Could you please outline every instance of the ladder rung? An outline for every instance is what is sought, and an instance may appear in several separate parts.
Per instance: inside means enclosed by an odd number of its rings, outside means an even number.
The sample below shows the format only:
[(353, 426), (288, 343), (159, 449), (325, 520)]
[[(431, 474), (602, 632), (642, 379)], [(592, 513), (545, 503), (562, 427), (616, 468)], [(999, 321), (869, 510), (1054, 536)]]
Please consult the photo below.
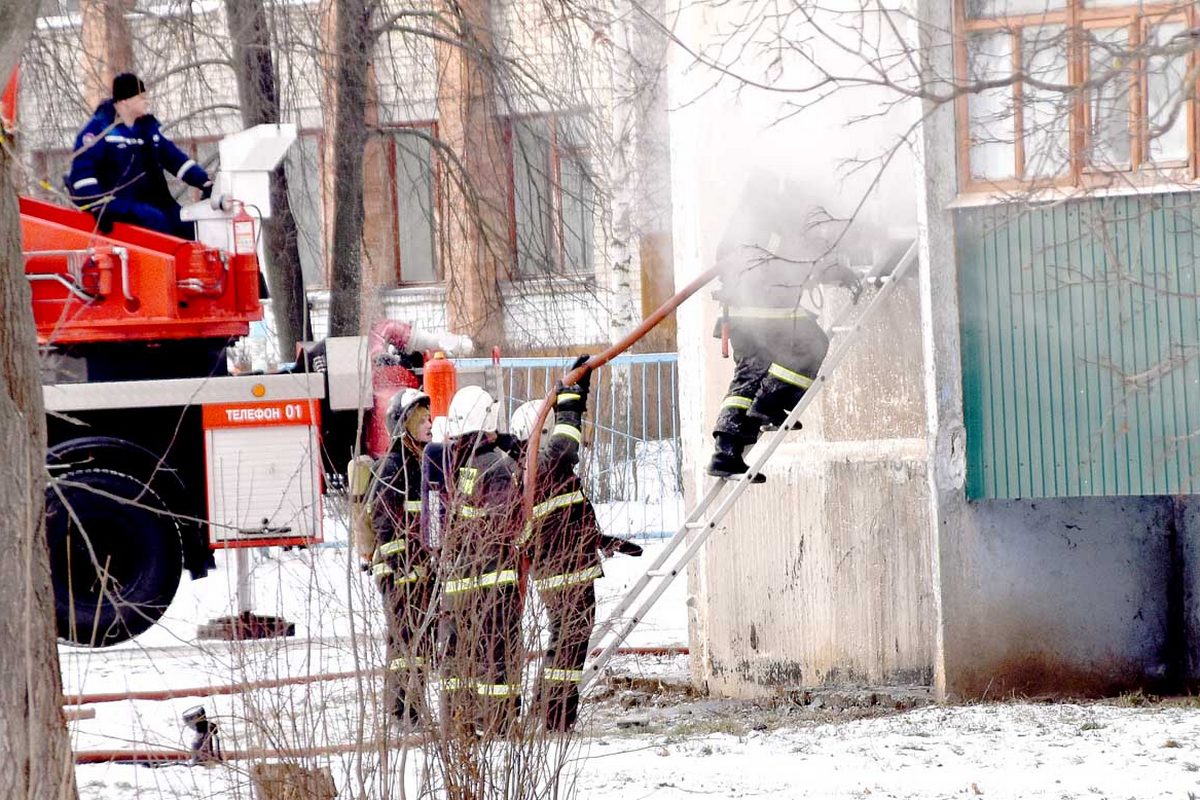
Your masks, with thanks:
[(648, 570), (645, 574), (650, 577), (662, 577), (676, 574), (675, 570)]
[(705, 520), (700, 520), (696, 521), (689, 521), (684, 524), (684, 528), (693, 530), (702, 529), (713, 524), (711, 521)]

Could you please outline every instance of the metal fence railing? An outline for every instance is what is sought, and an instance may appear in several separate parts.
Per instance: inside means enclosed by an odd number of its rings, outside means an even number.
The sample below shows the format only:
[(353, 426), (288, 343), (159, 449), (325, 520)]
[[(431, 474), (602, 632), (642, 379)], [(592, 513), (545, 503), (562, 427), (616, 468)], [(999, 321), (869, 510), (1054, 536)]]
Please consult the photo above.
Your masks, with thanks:
[[(617, 535), (653, 538), (673, 529), (682, 508), (682, 456), (679, 444), (677, 355), (672, 353), (619, 355), (594, 375), (584, 431), (586, 445), (580, 471), (607, 532)], [(502, 358), (498, 367), (506, 418), (524, 401), (544, 398), (574, 360), (570, 357)], [(455, 359), (460, 384), (482, 382), (484, 373), (495, 368), (491, 359)]]

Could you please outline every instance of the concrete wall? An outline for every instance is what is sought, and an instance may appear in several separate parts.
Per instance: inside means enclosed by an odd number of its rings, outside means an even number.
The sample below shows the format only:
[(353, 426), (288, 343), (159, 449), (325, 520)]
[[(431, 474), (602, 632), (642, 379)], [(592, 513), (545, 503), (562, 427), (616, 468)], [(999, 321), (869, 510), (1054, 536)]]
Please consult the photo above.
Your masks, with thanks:
[[(735, 695), (755, 694), (781, 687), (824, 685), (927, 684), (932, 681), (935, 623), (926, 473), (926, 459), (915, 280), (894, 296), (892, 308), (866, 331), (819, 401), (807, 412), (804, 431), (791, 435), (766, 466), (767, 484), (749, 489), (730, 516), (728, 530), (711, 538), (690, 576), (692, 644), (703, 643), (692, 665), (694, 678), (712, 690)], [(728, 370), (716, 368), (706, 376), (705, 435), (687, 440), (699, 469), (711, 443), (707, 434), (724, 391)], [(709, 367), (730, 364), (710, 359)]]
[(942, 540), (942, 603), (946, 610), (945, 651), (948, 692), (965, 697), (999, 697), (1052, 692), (1107, 694), (1164, 681), (1170, 673), (1168, 591), (1172, 555), (1168, 530), (1173, 506), (1168, 498), (1083, 498), (1075, 499), (982, 502), (970, 504), (954, 534)]

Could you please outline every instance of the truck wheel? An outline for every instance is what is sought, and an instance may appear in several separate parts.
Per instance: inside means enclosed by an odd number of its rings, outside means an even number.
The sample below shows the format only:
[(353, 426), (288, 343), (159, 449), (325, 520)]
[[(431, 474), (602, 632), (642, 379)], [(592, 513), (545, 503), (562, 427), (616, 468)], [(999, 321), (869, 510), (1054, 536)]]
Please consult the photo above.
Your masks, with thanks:
[(97, 647), (113, 645), (139, 635), (158, 621), (174, 597), (182, 571), (182, 548), (178, 526), (160, 497), (136, 479), (118, 471), (99, 469), (70, 470), (48, 487), (46, 529), (50, 553), (58, 636), (75, 643)]

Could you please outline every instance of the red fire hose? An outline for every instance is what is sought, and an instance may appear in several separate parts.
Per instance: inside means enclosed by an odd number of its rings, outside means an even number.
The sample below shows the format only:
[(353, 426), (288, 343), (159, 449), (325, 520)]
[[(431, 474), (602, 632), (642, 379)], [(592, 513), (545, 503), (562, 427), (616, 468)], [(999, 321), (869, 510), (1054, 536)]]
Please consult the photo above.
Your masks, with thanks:
[[(192, 763), (193, 753), (180, 749), (146, 750), (115, 750), (93, 750), (75, 751), (74, 758), (75, 764), (91, 764), (117, 762), (135, 764)], [(219, 761), (258, 760), (272, 758), (291, 758), (295, 759), (325, 755), (334, 755), (361, 751), (367, 742), (304, 747), (257, 748), (234, 751), (222, 751)], [(393, 748), (418, 745), (425, 742), (425, 737), (417, 734), (405, 737), (390, 738), (387, 744)]]
[[(601, 353), (592, 357), (582, 366), (563, 376), (562, 383), (567, 386), (576, 383), (589, 372), (599, 368), (629, 348), (644, 336), (688, 298), (718, 275), (719, 269), (715, 267), (703, 273), (674, 295), (647, 317), (633, 330), (619, 341)], [(531, 517), (536, 495), (537, 457), (527, 457), (526, 462), (523, 504), (524, 519)], [(527, 452), (533, 455), (539, 451), (541, 428), (554, 404), (556, 391), (552, 388), (542, 403), (530, 436)]]
[(182, 688), (168, 688), (164, 689), (70, 695), (64, 696), (64, 704), (81, 705), (125, 701), (160, 701), (186, 697), (203, 697), (236, 694), (254, 690), (304, 684), (325, 681), (348, 679), (383, 674), (383, 669), (362, 671), (351, 671), (262, 680), (225, 685), (216, 685)]
[[(205, 697), (237, 694), (248, 691), (327, 681), (346, 680), (362, 677), (370, 677), (385, 674), (383, 668), (369, 670), (337, 672), (245, 682), (233, 684), (100, 693), (65, 695), (63, 701), (66, 706), (80, 706), (125, 701), (161, 701), (189, 697)], [(618, 648), (616, 655), (655, 655), (662, 656), (689, 655), (688, 646), (631, 646)], [(528, 658), (532, 660), (545, 655), (544, 651), (528, 653)], [(598, 649), (593, 651), (593, 656), (599, 653)]]

